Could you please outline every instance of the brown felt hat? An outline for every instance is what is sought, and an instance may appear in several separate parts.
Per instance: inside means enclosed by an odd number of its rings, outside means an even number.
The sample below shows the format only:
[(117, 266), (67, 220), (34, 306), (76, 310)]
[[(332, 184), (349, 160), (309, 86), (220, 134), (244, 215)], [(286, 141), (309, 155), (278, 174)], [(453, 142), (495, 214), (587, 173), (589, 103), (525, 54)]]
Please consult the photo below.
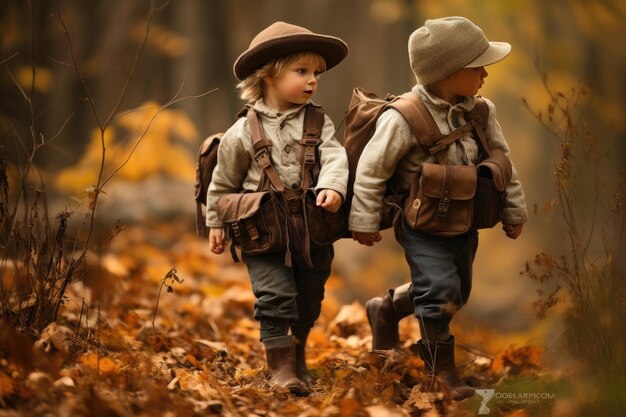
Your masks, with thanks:
[(242, 80), (253, 74), (258, 69), (271, 59), (277, 58), (301, 51), (310, 51), (318, 53), (325, 59), (327, 71), (342, 61), (348, 53), (348, 47), (345, 42), (338, 38), (314, 33), (305, 28), (279, 21), (274, 23), (259, 33), (252, 41), (248, 49), (239, 56), (234, 65), (234, 73), (238, 80)]

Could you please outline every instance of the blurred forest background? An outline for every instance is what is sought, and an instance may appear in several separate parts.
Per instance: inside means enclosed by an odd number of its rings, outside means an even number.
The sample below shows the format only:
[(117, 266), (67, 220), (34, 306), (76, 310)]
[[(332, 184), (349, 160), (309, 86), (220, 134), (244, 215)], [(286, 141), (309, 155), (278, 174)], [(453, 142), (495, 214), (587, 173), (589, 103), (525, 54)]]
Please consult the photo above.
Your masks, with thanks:
[[(238, 97), (231, 65), (258, 32), (279, 19), (345, 40), (351, 49), (346, 60), (323, 76), (314, 101), (322, 105), (338, 127), (337, 138), (342, 138), (341, 124), (353, 87), (361, 86), (380, 95), (403, 93), (415, 83), (407, 57), (407, 37), (427, 19), (457, 14), (469, 18), (483, 29), (489, 40), (511, 42), (513, 51), (507, 59), (488, 68), (489, 75), (480, 93), (494, 101), (527, 197), (530, 219), (519, 240), (508, 240), (499, 228), (483, 231), (475, 269), (473, 294), (457, 325), (488, 330), (503, 344), (532, 342), (552, 347), (563, 328), (560, 317), (536, 321), (537, 289), (548, 295), (560, 285), (557, 281), (528, 279), (527, 261), (544, 267), (535, 255), (548, 253), (556, 259), (570, 252), (569, 226), (555, 207), (559, 205), (558, 187), (571, 186), (580, 223), (596, 231), (585, 253), (586, 260), (603, 258), (608, 239), (601, 232), (621, 227), (602, 214), (623, 175), (626, 128), (626, 33), (623, 26), (626, 16), (626, 3), (620, 0), (445, 0), (189, 0), (151, 3), (146, 0), (81, 1), (27, 1), (5, 0), (0, 3), (0, 144), (4, 149), (13, 196), (18, 190), (22, 174), (35, 189), (46, 189), (50, 215), (68, 208), (80, 210), (81, 193), (96, 184), (101, 157), (101, 138), (107, 142), (106, 178), (130, 156), (128, 163), (106, 184), (98, 201), (96, 220), (103, 229), (112, 228), (116, 221), (148, 230), (169, 225), (193, 235), (195, 213), (192, 197), (196, 152), (203, 137), (229, 128), (243, 103)], [(363, 301), (407, 280), (408, 274), (402, 252), (388, 232), (375, 248), (360, 247), (349, 239), (337, 242), (335, 270), (344, 282), (339, 291), (342, 302)], [(576, 184), (564, 184), (556, 174), (565, 147), (543, 124), (568, 128), (568, 118), (554, 120), (554, 97), (572, 97), (567, 106), (580, 99), (571, 115), (580, 126), (580, 136), (594, 136), (593, 161), (589, 150), (572, 165)], [(54, 139), (33, 153), (34, 145)], [(160, 110), (166, 103), (188, 96)], [(622, 310), (625, 300), (615, 300)], [(616, 213), (623, 220), (623, 206)], [(107, 121), (105, 133), (98, 129)]]

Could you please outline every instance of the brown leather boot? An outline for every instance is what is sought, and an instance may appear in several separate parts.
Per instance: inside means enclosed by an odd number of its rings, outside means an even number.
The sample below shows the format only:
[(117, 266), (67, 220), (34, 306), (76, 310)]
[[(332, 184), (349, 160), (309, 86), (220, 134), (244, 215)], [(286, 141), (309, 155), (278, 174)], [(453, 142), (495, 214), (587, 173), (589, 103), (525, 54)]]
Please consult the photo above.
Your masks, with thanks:
[(457, 401), (461, 401), (474, 395), (475, 389), (469, 386), (461, 380), (456, 370), (454, 352), (455, 341), (454, 336), (450, 336), (446, 341), (437, 342), (427, 341), (423, 338), (417, 343), (419, 350), (420, 356), (425, 363), (427, 371), (439, 381), (442, 382), (444, 386), (448, 391), (452, 400)]
[(401, 319), (413, 313), (414, 309), (410, 294), (411, 283), (407, 283), (394, 289), (390, 289), (384, 297), (376, 297), (371, 299), (366, 302), (365, 307), (372, 334), (372, 350), (385, 350), (397, 348), (400, 346), (398, 323)]
[(282, 336), (264, 340), (267, 362), (270, 373), (270, 377), (269, 384), (272, 390), (283, 388), (288, 390), (295, 395), (306, 395), (310, 392), (299, 379), (296, 375), (296, 358), (295, 347), (293, 342), (291, 336)]
[(293, 334), (293, 339), (295, 346), (295, 367), (297, 376), (304, 384), (308, 389), (312, 389), (315, 384), (316, 379), (309, 371), (306, 365), (306, 343), (308, 336), (308, 332), (298, 335)]

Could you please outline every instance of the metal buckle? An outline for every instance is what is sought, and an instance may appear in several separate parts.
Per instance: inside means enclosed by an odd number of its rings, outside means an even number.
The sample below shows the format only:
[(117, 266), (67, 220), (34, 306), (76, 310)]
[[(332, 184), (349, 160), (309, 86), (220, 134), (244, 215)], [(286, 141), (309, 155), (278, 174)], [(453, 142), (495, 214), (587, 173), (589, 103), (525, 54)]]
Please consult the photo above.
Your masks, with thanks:
[(271, 161), (267, 148), (263, 148), (256, 153), (255, 157), (260, 166), (264, 169), (270, 166), (271, 165)]
[(315, 162), (315, 147), (311, 145), (305, 145), (304, 148), (304, 162), (307, 164), (314, 164)]
[(438, 206), (437, 216), (441, 217), (445, 217), (449, 208), (450, 199), (447, 192), (444, 192), (444, 195), (440, 201), (439, 205)]

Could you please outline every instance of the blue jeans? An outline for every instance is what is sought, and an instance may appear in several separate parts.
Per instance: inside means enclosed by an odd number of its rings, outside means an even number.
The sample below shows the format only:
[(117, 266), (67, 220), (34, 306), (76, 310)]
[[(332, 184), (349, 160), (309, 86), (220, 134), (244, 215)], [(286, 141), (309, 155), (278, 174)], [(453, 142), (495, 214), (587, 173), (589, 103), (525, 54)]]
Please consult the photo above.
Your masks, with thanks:
[(421, 320), (429, 320), (437, 323), (439, 328), (443, 330), (448, 328), (452, 316), (467, 302), (471, 291), (472, 277), (472, 268), (478, 245), (478, 231), (472, 231), (456, 237), (441, 237), (414, 230), (405, 223), (404, 228), (403, 243), (406, 258), (410, 268), (412, 284), (411, 295), (415, 309), (415, 316)]
[(324, 286), (330, 274), (332, 260), (334, 256), (333, 246), (319, 248), (311, 249), (311, 259), (313, 263), (313, 268), (309, 268), (304, 261), (294, 251), (292, 261), (293, 267), (285, 267), (285, 252), (265, 255), (242, 255), (242, 259), (247, 267), (256, 300), (254, 306), (254, 318), (261, 323), (261, 340), (277, 337), (286, 336), (290, 328), (292, 334), (299, 338), (310, 330), (319, 317), (321, 310), (321, 304), (324, 297)]

